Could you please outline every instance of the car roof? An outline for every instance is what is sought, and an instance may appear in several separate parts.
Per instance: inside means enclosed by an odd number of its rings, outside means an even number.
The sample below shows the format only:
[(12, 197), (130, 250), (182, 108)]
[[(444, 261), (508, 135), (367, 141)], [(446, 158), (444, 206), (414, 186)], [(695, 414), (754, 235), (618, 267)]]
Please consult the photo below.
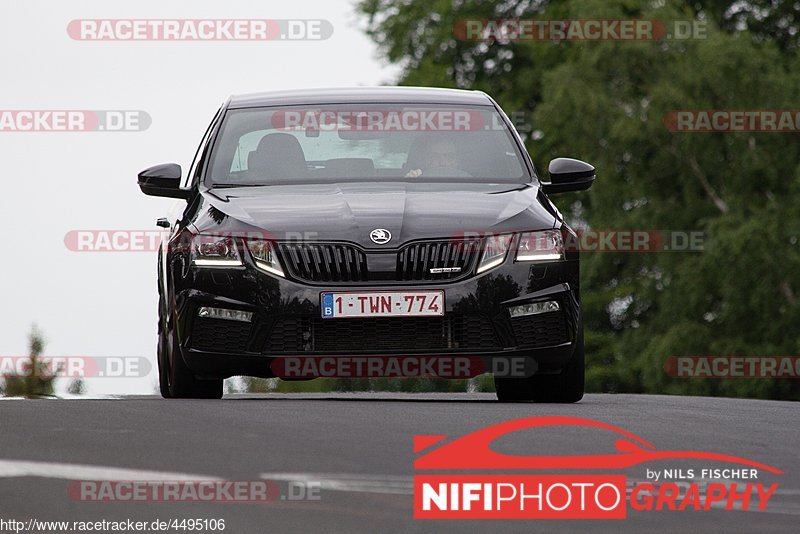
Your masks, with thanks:
[(481, 105), (492, 105), (491, 99), (484, 92), (441, 88), (417, 87), (380, 86), (374, 87), (340, 88), (296, 90), (288, 90), (231, 96), (228, 107), (230, 109), (271, 106), (365, 103), (409, 103), (432, 104)]

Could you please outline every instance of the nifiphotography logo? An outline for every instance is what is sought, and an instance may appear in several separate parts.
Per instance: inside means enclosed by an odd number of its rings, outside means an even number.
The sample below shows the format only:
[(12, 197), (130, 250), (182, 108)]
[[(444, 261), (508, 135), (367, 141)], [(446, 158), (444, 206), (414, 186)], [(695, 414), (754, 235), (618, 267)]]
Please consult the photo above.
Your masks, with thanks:
[[(444, 435), (414, 436), (414, 452), (422, 454), (414, 461), (414, 519), (625, 519), (629, 507), (636, 511), (674, 511), (743, 510), (764, 510), (780, 484), (765, 482), (771, 475), (783, 475), (782, 470), (747, 459), (714, 452), (694, 451), (662, 451), (638, 436), (610, 424), (583, 418), (563, 416), (538, 416), (503, 422), (454, 439)], [(582, 427), (613, 435), (616, 453), (591, 455), (509, 455), (491, 449), (494, 441), (513, 432), (547, 427)], [(646, 468), (646, 480), (630, 482), (622, 471), (646, 463), (656, 463), (660, 461), (703, 461), (701, 467), (688, 469)], [(537, 474), (520, 474), (528, 470), (536, 470)], [(468, 471), (468, 474), (453, 474), (453, 471)], [(614, 473), (597, 473), (597, 471), (618, 471)]]

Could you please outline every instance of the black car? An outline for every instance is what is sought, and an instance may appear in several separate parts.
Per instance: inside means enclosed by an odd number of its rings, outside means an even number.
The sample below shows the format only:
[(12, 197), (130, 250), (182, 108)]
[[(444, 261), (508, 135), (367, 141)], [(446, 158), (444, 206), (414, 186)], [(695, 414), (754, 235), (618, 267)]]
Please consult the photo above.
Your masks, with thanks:
[[(235, 375), (276, 377), (275, 363), (298, 357), (478, 357), (494, 375), (498, 399), (511, 401), (574, 402), (583, 398), (584, 352), (580, 303), (578, 252), (564, 245), (574, 234), (546, 194), (588, 189), (596, 176), (592, 165), (563, 157), (550, 162), (548, 182), (541, 182), (517, 131), (498, 105), (483, 92), (424, 88), (382, 87), (282, 92), (230, 97), (215, 115), (185, 176), (177, 164), (160, 165), (141, 172), (137, 183), (146, 195), (185, 199), (170, 219), (159, 219), (159, 226), (171, 229), (158, 254), (159, 329), (158, 356), (161, 395), (167, 398), (221, 398), (223, 379)], [(496, 362), (525, 361), (525, 372), (500, 372)]]

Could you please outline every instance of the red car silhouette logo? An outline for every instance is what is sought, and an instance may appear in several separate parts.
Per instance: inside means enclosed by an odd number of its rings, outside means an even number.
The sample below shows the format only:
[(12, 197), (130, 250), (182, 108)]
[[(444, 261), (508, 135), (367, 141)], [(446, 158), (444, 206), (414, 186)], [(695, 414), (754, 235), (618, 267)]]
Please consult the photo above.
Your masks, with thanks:
[[(760, 469), (777, 474), (784, 474), (779, 469), (744, 458), (712, 452), (694, 451), (658, 451), (652, 444), (637, 436), (613, 425), (584, 418), (564, 416), (537, 416), (509, 421), (487, 427), (453, 440), (426, 453), (414, 461), (415, 470), (434, 470), (449, 469), (472, 470), (537, 469), (621, 469), (656, 460), (679, 459), (697, 459), (733, 463)], [(622, 436), (614, 442), (618, 453), (591, 455), (556, 455), (544, 456), (532, 455), (524, 456), (504, 454), (490, 449), (491, 442), (502, 436), (523, 429), (554, 426), (587, 427), (608, 430)], [(430, 448), (446, 439), (446, 435), (414, 436), (414, 453)]]

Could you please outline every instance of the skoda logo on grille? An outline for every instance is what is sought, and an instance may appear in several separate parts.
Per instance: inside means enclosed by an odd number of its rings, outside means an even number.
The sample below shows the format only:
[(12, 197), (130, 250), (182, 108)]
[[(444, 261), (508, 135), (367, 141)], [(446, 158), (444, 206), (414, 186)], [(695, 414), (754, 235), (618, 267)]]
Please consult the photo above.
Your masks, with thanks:
[(388, 230), (379, 228), (370, 232), (370, 239), (375, 243), (380, 245), (388, 243), (391, 239), (391, 234)]

